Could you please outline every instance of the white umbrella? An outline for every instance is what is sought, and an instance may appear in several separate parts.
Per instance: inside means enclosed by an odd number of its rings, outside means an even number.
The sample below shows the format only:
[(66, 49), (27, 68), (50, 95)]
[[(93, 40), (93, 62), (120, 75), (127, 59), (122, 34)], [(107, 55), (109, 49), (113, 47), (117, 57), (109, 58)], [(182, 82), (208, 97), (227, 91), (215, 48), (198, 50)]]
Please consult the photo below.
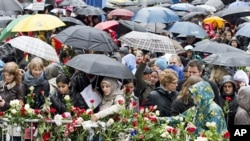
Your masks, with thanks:
[(19, 36), (15, 38), (8, 41), (7, 43), (10, 43), (11, 45), (12, 46), (23, 51), (44, 59), (47, 60), (58, 62), (59, 62), (59, 59), (55, 50), (52, 46), (41, 40), (37, 38), (26, 36)]

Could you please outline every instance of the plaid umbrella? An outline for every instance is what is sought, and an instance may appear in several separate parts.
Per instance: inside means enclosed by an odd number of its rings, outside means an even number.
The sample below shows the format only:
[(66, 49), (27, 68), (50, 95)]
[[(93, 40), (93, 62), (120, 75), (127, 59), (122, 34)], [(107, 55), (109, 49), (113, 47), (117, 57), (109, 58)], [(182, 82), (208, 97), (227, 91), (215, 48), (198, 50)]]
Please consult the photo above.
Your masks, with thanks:
[(41, 40), (40, 39), (27, 36), (19, 36), (15, 38), (8, 41), (7, 43), (10, 43), (11, 45), (12, 46), (23, 51), (44, 59), (52, 61), (59, 62), (59, 59), (55, 50), (52, 46)]
[(119, 38), (120, 41), (128, 45), (129, 46), (138, 48), (150, 51), (157, 52), (167, 53), (176, 54), (176, 50), (171, 40), (171, 39), (166, 36), (158, 35), (152, 33), (144, 32), (131, 31), (125, 35)]

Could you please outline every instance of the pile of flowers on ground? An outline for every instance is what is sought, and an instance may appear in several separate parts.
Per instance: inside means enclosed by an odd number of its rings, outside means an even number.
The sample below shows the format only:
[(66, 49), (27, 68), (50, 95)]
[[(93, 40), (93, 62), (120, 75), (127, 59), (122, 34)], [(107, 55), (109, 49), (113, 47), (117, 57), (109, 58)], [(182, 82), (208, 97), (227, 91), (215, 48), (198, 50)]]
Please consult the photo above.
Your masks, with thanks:
[[(29, 103), (22, 106), (18, 100), (14, 100), (10, 102), (11, 108), (7, 111), (5, 113), (1, 112), (0, 115), (4, 119), (8, 119), (10, 125), (14, 124), (26, 129), (31, 124), (26, 121), (34, 121), (34, 125), (37, 129), (35, 139), (52, 140), (50, 141), (63, 140), (68, 137), (72, 140), (85, 140), (94, 136), (98, 136), (106, 141), (144, 141), (163, 141), (167, 140), (180, 141), (187, 140), (194, 141), (192, 140), (200, 141), (229, 140), (230, 134), (227, 132), (222, 135), (216, 134), (216, 125), (213, 123), (207, 123), (208, 130), (198, 137), (195, 135), (196, 127), (194, 126), (186, 126), (188, 117), (184, 120), (181, 116), (177, 117), (181, 122), (177, 126), (173, 127), (169, 126), (167, 122), (163, 123), (158, 121), (159, 112), (156, 106), (151, 106), (147, 108), (140, 108), (140, 112), (136, 112), (132, 109), (123, 109), (114, 115), (101, 120), (101, 121), (94, 122), (90, 121), (94, 109), (81, 109), (77, 107), (73, 107), (67, 104), (67, 112), (60, 115), (56, 113), (56, 109), (48, 107), (40, 110), (30, 108)], [(69, 97), (65, 97), (66, 102), (70, 100)], [(46, 99), (45, 105), (49, 103), (48, 99)], [(95, 103), (92, 99), (90, 103)], [(122, 107), (123, 102), (119, 102)], [(135, 102), (132, 106), (136, 107)]]

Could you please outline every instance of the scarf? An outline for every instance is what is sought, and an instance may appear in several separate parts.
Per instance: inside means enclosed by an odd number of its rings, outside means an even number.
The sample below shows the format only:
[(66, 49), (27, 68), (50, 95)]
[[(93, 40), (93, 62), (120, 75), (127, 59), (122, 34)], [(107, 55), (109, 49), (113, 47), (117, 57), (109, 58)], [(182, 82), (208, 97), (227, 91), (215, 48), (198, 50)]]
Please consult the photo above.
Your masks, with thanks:
[(24, 85), (25, 83), (28, 87), (32, 86), (36, 86), (42, 84), (42, 82), (45, 80), (44, 73), (43, 71), (40, 76), (38, 78), (34, 78), (31, 74), (30, 70), (29, 70), (25, 72), (24, 77)]

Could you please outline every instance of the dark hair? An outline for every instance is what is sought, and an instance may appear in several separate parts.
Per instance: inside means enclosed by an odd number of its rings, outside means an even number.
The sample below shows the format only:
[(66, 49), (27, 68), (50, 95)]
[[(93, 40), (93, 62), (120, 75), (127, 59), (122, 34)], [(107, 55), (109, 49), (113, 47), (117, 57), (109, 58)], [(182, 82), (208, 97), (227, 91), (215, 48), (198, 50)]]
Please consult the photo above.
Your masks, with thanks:
[(135, 85), (136, 85), (136, 80), (134, 79), (124, 79), (123, 82), (123, 86), (127, 84), (132, 83)]
[(191, 59), (187, 65), (189, 67), (197, 67), (197, 68), (201, 73), (203, 70), (203, 68), (201, 62), (197, 59), (193, 59), (192, 61)]
[(62, 73), (63, 74), (59, 74), (56, 78), (56, 83), (58, 84), (60, 82), (65, 84), (69, 84), (70, 83), (70, 79), (66, 74)]

